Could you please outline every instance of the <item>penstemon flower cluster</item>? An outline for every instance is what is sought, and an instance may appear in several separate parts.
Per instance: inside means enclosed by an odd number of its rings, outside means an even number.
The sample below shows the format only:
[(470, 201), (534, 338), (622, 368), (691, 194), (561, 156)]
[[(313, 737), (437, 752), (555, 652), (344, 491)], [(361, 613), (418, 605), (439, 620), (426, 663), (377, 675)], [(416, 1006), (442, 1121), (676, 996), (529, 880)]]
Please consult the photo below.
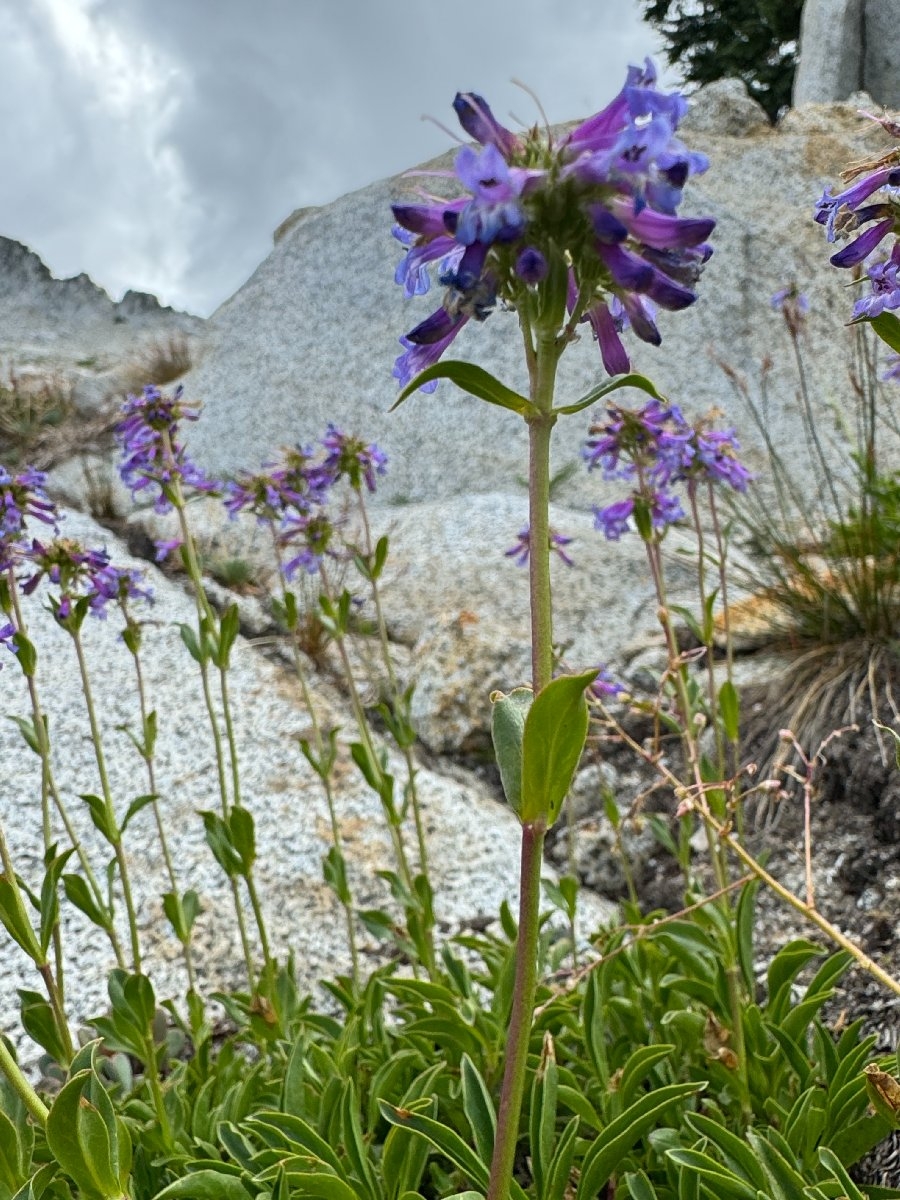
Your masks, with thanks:
[(284, 561), (283, 573), (289, 582), (300, 569), (314, 575), (326, 554), (332, 553), (332, 536), (339, 517), (328, 507), (335, 488), (343, 479), (356, 491), (376, 492), (377, 477), (386, 471), (387, 457), (376, 444), (367, 444), (357, 437), (345, 433), (332, 424), (320, 440), (318, 447), (295, 447), (284, 450), (280, 464), (267, 464), (259, 473), (244, 472), (226, 485), (225, 507), (233, 518), (240, 512), (251, 512), (259, 522), (275, 529), (279, 551), (294, 548), (293, 556)]
[[(852, 320), (874, 319), (886, 311), (892, 311), (900, 307), (900, 243), (896, 239), (900, 221), (900, 202), (897, 197), (900, 186), (900, 148), (896, 147), (887, 153), (850, 166), (841, 176), (850, 185), (833, 196), (826, 188), (816, 205), (815, 220), (825, 227), (827, 239), (831, 243), (852, 239), (831, 257), (831, 264), (839, 268), (856, 268), (881, 247), (886, 237), (895, 237), (888, 255), (866, 265), (866, 278), (870, 289), (854, 303)], [(900, 124), (888, 118), (871, 117), (894, 138), (900, 137)]]
[(437, 263), (439, 283), (446, 289), (439, 308), (400, 339), (405, 352), (397, 359), (393, 373), (402, 386), (437, 361), (470, 320), (484, 321), (498, 305), (519, 310), (539, 296), (537, 318), (555, 332), (568, 315), (567, 336), (572, 340), (578, 322), (588, 322), (598, 342), (604, 367), (611, 375), (630, 371), (630, 361), (620, 335), (627, 326), (643, 341), (659, 345), (655, 306), (676, 311), (692, 304), (700, 271), (712, 252), (707, 240), (716, 222), (709, 218), (679, 218), (676, 214), (688, 176), (706, 170), (706, 157), (686, 149), (675, 133), (688, 107), (682, 95), (658, 91), (654, 66), (648, 59), (643, 67), (631, 67), (624, 88), (608, 106), (559, 139), (535, 129), (520, 135), (502, 127), (480, 95), (459, 93), (453, 103), (462, 127), (481, 147), (464, 146), (457, 155), (453, 178), (466, 192), (448, 201), (423, 193), (421, 202), (394, 204), (395, 235), (408, 250), (394, 276), (409, 298), (429, 291), (429, 264)]
[(634, 518), (642, 531), (649, 528), (659, 533), (685, 516), (679, 497), (671, 488), (679, 482), (694, 488), (700, 482), (723, 483), (742, 493), (753, 476), (738, 458), (739, 444), (733, 430), (715, 430), (708, 419), (691, 426), (677, 405), (665, 405), (654, 398), (637, 410), (611, 405), (605, 422), (594, 426), (584, 451), (589, 470), (600, 468), (606, 480), (623, 480), (635, 483), (630, 496), (595, 510), (595, 526), (610, 540), (618, 540)]

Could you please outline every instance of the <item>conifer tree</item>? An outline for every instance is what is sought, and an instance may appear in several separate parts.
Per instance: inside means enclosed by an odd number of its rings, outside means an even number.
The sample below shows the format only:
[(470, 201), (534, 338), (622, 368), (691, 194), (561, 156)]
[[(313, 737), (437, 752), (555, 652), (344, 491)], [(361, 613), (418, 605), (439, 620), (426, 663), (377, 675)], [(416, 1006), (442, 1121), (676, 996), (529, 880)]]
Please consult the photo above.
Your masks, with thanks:
[(663, 35), (666, 56), (670, 64), (679, 67), (685, 81), (702, 85), (727, 77), (737, 77), (743, 80), (751, 96), (759, 102), (773, 122), (781, 109), (789, 105), (797, 59), (802, 0), (641, 0), (644, 18)]

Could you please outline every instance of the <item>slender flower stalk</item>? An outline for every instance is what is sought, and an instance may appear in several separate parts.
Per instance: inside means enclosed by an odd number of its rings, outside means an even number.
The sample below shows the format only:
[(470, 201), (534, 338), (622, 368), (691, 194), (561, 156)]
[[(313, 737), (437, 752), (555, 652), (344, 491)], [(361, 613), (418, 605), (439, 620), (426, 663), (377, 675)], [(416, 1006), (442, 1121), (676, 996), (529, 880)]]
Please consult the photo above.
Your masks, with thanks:
[[(322, 782), (328, 809), (333, 848), (340, 862), (346, 862), (343, 850), (343, 838), (338, 817), (331, 770), (326, 768), (326, 747), (321, 724), (303, 664), (296, 627), (289, 630), (292, 656), (295, 672), (312, 730), (315, 755), (318, 766), (317, 772)], [(348, 890), (341, 889), (340, 899), (344, 910), (354, 987), (358, 987), (360, 982), (359, 960), (352, 897)], [(282, 602), (288, 612), (289, 581), (285, 572), (284, 558), (273, 521), (269, 522), (280, 582)]]
[[(370, 568), (367, 575), (375, 608), (379, 642), (390, 690), (390, 702), (393, 706), (395, 718), (402, 715), (403, 697), (391, 653), (378, 576), (370, 567), (374, 562), (375, 550), (365, 500), (361, 489), (355, 489), (363, 532), (363, 553)], [(420, 872), (427, 880), (429, 876), (427, 844), (420, 799), (416, 782), (417, 770), (412, 743), (408, 738), (402, 738), (399, 747), (403, 755), (407, 770), (408, 792), (416, 833)]]
[[(37, 681), (33, 671), (25, 671), (29, 695), (32, 724), (41, 764), (42, 790), (42, 824), (45, 853), (53, 843), (48, 797), (52, 802), (79, 863), (97, 913), (103, 914), (103, 929), (108, 938), (119, 967), (124, 967), (126, 962), (123, 948), (114, 924), (113, 917), (55, 779), (52, 764), (50, 740), (39, 696)], [(15, 626), (21, 637), (27, 640), (28, 634), (14, 569), (11, 565), (7, 570), (6, 583)], [(64, 981), (61, 937), (57, 926), (54, 936), (56, 979), (60, 992), (64, 995)]]
[(128, 923), (133, 970), (140, 974), (142, 967), (141, 949), (136, 915), (130, 881), (130, 874), (121, 834), (117, 820), (107, 770), (100, 727), (97, 717), (86, 659), (79, 629), (75, 627), (71, 631), (78, 663), (83, 695), (91, 731), (91, 736), (112, 845), (117, 864)]
[[(621, 336), (627, 327), (641, 340), (659, 345), (655, 307), (678, 311), (695, 301), (694, 285), (712, 250), (706, 241), (715, 223), (709, 219), (684, 219), (675, 215), (687, 177), (706, 168), (704, 156), (690, 153), (675, 136), (687, 104), (680, 95), (659, 93), (651, 62), (630, 69), (623, 89), (608, 106), (560, 138), (536, 129), (521, 136), (502, 127), (480, 95), (460, 93), (453, 104), (463, 129), (481, 148), (465, 146), (458, 152), (454, 176), (465, 192), (447, 201), (423, 194), (419, 200), (394, 205), (395, 235), (407, 251), (394, 276), (409, 298), (429, 289), (428, 267), (435, 262), (445, 291), (439, 308), (400, 339), (403, 351), (393, 367), (405, 400), (413, 388), (431, 392), (442, 375), (454, 378), (478, 397), (521, 414), (529, 426), (529, 577), (534, 705), (552, 680), (553, 658), (549, 509), (551, 437), (559, 413), (579, 411), (619, 385), (615, 380), (571, 406), (553, 408), (558, 358), (577, 336), (577, 325), (586, 321), (594, 335), (606, 373), (631, 379), (629, 357)], [(513, 1004), (487, 1200), (508, 1200), (527, 1066), (527, 1051), (534, 1006), (541, 852), (551, 809), (531, 800), (523, 818), (519, 924)], [(483, 322), (498, 307), (517, 312), (530, 382), (526, 398), (459, 363), (441, 365), (441, 356), (470, 322)], [(674, 517), (663, 495), (654, 518), (664, 524)], [(555, 712), (557, 690), (543, 711)], [(621, 530), (634, 505), (612, 527)], [(644, 390), (656, 394), (649, 381), (639, 380)]]
[[(198, 623), (197, 656), (203, 694), (213, 740), (222, 817), (227, 824), (232, 804), (229, 788), (229, 769), (232, 783), (238, 778), (237, 750), (230, 718), (226, 678), (227, 664), (223, 659), (219, 665), (220, 683), (230, 758), (229, 768), (225, 765), (225, 747), (209, 680), (210, 643), (221, 633), (219, 622), (204, 590), (198, 552), (186, 518), (185, 487), (193, 493), (214, 493), (222, 488), (191, 462), (178, 438), (180, 421), (197, 419), (197, 410), (184, 402), (180, 386), (169, 396), (154, 387), (146, 387), (141, 396), (128, 396), (115, 432), (125, 454), (119, 472), (135, 496), (150, 488), (156, 512), (176, 511), (181, 537), (160, 546), (161, 555), (179, 546), (192, 587)], [(249, 985), (254, 990), (256, 977), (238, 878), (229, 871), (228, 875)], [(270, 966), (267, 935), (254, 888), (250, 901), (257, 921), (266, 967)], [(249, 884), (252, 866), (243, 873)]]
[[(133, 660), (141, 720), (142, 738), (138, 748), (146, 767), (149, 792), (154, 798), (151, 803), (165, 869), (176, 905), (180, 905), (178, 879), (169, 845), (158, 797), (153, 739), (150, 734), (151, 725), (155, 720), (155, 712), (151, 714), (148, 704), (140, 654), (141, 638), (140, 626), (131, 617), (128, 609), (127, 598), (121, 597), (120, 603), (126, 627), (124, 638)], [(196, 991), (196, 975), (191, 947), (190, 928), (181, 942), (190, 991)]]
[[(527, 1073), (528, 1046), (534, 1017), (537, 980), (537, 951), (539, 931), (540, 881), (547, 824), (543, 817), (522, 825), (519, 914), (514, 985), (497, 1127), (486, 1200), (506, 1200), (511, 1182)], [(539, 338), (535, 346), (526, 327), (525, 341), (533, 346), (535, 368), (530, 398), (540, 414), (529, 424), (529, 525), (531, 536), (529, 567), (533, 689), (536, 697), (551, 680), (553, 671), (552, 601), (550, 566), (551, 543), (549, 522), (551, 433), (556, 419), (552, 411), (556, 372), (562, 347), (549, 338)]]

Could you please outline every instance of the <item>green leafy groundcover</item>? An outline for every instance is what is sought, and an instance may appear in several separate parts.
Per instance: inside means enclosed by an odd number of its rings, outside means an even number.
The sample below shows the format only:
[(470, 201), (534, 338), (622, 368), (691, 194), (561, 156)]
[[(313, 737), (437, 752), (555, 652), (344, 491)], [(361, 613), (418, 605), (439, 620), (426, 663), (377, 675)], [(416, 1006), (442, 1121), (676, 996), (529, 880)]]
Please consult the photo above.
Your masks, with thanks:
[[(459, 937), (444, 948), (436, 981), (403, 976), (393, 966), (376, 970), (358, 996), (341, 979), (328, 985), (334, 1014), (326, 1016), (296, 991), (291, 963), (272, 974), (258, 996), (218, 995), (231, 1031), (224, 1039), (203, 1002), (191, 995), (184, 1014), (169, 1003), (164, 1023), (145, 979), (113, 972), (108, 1016), (96, 1024), (103, 1037), (80, 1050), (51, 1105), (45, 1134), (33, 1123), (8, 1083), (0, 1084), (0, 1200), (82, 1196), (212, 1200), (313, 1197), (329, 1200), (395, 1200), (485, 1194), (511, 991), (515, 923), (504, 909), (500, 934)], [(874, 1038), (862, 1038), (858, 1021), (839, 1032), (828, 1028), (821, 1014), (849, 960), (803, 941), (790, 942), (772, 961), (756, 1002), (752, 946), (745, 936), (741, 964), (748, 1000), (742, 1012), (750, 1094), (741, 1096), (734, 1066), (719, 912), (703, 906), (686, 917), (634, 925), (604, 938), (600, 958), (575, 970), (568, 946), (544, 922), (541, 949), (542, 983), (530, 1046), (528, 1096), (521, 1127), (512, 1200), (591, 1200), (595, 1198), (785, 1200), (900, 1196), (900, 1191), (856, 1186), (846, 1171), (891, 1130), (891, 1112), (872, 1110), (866, 1088)], [(165, 1117), (161, 1122), (151, 1086), (158, 1074)]]

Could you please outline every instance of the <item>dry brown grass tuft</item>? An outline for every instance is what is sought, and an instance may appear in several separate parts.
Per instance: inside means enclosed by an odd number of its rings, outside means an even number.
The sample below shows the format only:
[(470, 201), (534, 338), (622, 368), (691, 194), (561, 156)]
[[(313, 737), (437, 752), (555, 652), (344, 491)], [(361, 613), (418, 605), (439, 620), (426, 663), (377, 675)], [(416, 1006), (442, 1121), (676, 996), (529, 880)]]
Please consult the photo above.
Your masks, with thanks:
[(194, 366), (190, 341), (185, 334), (173, 333), (167, 338), (154, 341), (143, 348), (123, 369), (121, 385), (123, 392), (138, 393), (147, 385), (163, 387), (178, 380)]

